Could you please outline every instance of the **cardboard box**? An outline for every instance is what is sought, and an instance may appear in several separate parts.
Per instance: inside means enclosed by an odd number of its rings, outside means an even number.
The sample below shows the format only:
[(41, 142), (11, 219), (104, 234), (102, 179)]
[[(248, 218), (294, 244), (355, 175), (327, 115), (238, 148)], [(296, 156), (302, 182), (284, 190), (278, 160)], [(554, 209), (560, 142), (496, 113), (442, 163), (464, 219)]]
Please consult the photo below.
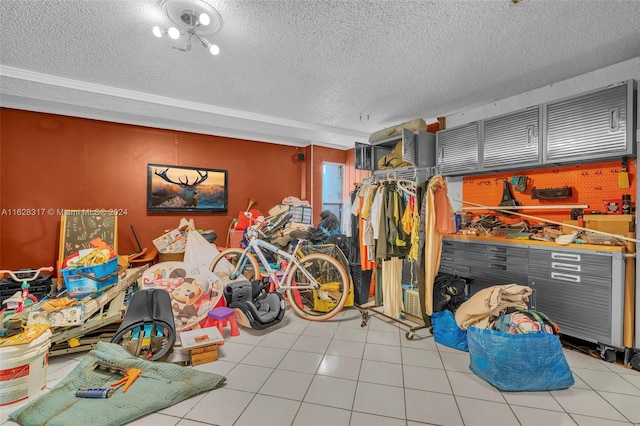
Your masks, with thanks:
[(634, 215), (584, 215), (583, 217), (586, 228), (608, 233), (625, 236), (630, 232), (634, 232), (635, 226)]
[(212, 344), (214, 345), (205, 346), (190, 350), (190, 357), (192, 366), (194, 366), (206, 363), (215, 361), (218, 359), (217, 344)]
[[(633, 232), (635, 228), (635, 224), (634, 215), (584, 215), (583, 218), (585, 228), (617, 235), (627, 236), (627, 232)], [(577, 230), (567, 226), (563, 226), (562, 230), (564, 234), (569, 234), (573, 232)], [(577, 226), (578, 226), (578, 220), (566, 220), (562, 223)]]

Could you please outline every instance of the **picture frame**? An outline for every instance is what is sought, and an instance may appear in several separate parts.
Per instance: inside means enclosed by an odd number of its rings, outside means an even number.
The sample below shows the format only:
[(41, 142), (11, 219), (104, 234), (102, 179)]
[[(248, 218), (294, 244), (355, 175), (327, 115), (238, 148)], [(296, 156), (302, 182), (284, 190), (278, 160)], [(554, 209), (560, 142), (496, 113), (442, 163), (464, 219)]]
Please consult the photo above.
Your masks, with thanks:
[(228, 208), (228, 171), (226, 170), (197, 167), (177, 166), (158, 164), (148, 164), (147, 171), (148, 178), (147, 197), (147, 211), (152, 212), (188, 212), (192, 213), (227, 212)]

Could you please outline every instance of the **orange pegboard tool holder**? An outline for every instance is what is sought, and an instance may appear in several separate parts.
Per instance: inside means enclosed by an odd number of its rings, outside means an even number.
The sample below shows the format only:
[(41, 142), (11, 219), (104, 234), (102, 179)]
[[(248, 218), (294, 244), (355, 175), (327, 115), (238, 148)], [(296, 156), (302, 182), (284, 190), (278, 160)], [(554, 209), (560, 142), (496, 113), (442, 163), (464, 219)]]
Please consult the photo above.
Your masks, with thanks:
[[(618, 188), (618, 174), (622, 169), (622, 160), (556, 167), (514, 171), (464, 177), (462, 191), (464, 201), (487, 206), (498, 206), (502, 200), (503, 188), (503, 178), (510, 182), (515, 175), (523, 175), (527, 177), (526, 192), (518, 192), (510, 185), (511, 192), (514, 198), (524, 206), (519, 213), (559, 222), (570, 219), (570, 209), (560, 210), (527, 209), (526, 206), (581, 205), (586, 205), (585, 214), (592, 214), (597, 211), (605, 214), (605, 200), (621, 199), (623, 194), (630, 194), (634, 207), (636, 202), (636, 184), (637, 160), (628, 158), (629, 188)], [(568, 187), (572, 189), (572, 197), (552, 199), (532, 199), (532, 187), (543, 189)], [(487, 213), (496, 214), (496, 211), (476, 210), (468, 210), (475, 215)], [(522, 220), (519, 216), (513, 214), (512, 218), (502, 217), (507, 222)]]

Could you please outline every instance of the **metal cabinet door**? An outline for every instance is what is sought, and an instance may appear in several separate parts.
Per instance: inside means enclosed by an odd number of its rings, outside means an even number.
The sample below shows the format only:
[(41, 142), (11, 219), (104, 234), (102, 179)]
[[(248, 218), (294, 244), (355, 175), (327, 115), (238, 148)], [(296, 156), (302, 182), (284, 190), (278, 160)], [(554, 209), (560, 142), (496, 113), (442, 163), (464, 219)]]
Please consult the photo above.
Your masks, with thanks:
[(635, 82), (629, 81), (621, 84), (566, 100), (548, 104), (546, 108), (546, 162), (561, 160), (570, 161), (577, 161), (616, 157), (633, 154), (634, 150), (633, 141), (633, 97)]
[(542, 163), (542, 158), (539, 140), (539, 106), (503, 116), (484, 121), (484, 143), (483, 170), (497, 170), (517, 167), (538, 165)]
[(442, 130), (437, 133), (436, 139), (437, 163), (441, 174), (446, 175), (464, 174), (464, 173), (477, 171), (479, 166), (478, 161), (479, 157), (478, 153), (479, 143), (479, 122), (474, 122), (469, 124), (455, 128)]
[(354, 162), (354, 166), (356, 170), (374, 170), (373, 159), (373, 147), (368, 144), (360, 143), (356, 142), (355, 145)]
[(612, 328), (611, 291), (601, 286), (595, 286), (569, 281), (534, 277), (530, 276), (528, 284), (535, 293), (535, 309), (546, 314), (560, 326), (562, 334), (597, 343), (612, 344)]

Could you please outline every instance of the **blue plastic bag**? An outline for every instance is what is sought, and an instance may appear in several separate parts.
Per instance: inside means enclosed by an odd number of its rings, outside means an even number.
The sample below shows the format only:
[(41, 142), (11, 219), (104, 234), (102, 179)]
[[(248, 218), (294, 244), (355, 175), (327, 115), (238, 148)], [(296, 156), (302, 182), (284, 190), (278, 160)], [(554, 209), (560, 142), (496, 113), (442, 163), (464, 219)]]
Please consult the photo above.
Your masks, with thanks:
[(472, 372), (497, 388), (506, 391), (543, 391), (563, 389), (568, 388), (574, 384), (574, 378), (567, 362), (557, 335), (544, 333), (524, 334), (510, 334), (497, 331), (472, 327), (468, 327), (467, 336), (470, 358), (470, 368)]
[(434, 339), (437, 343), (450, 347), (464, 351), (468, 351), (467, 336), (467, 331), (459, 328), (456, 322), (453, 312), (446, 310), (435, 312), (431, 316)]

